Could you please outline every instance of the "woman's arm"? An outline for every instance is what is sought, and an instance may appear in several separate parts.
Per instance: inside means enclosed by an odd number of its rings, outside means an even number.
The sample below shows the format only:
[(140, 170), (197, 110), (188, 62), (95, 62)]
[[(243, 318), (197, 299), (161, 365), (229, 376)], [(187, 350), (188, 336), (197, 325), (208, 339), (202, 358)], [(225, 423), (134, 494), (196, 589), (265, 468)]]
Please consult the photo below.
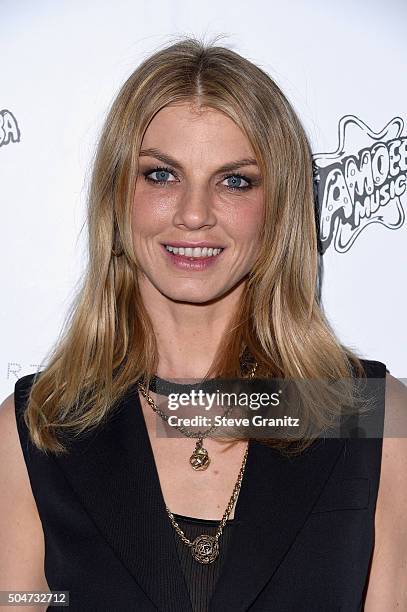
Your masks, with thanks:
[(364, 612), (399, 612), (407, 610), (407, 388), (393, 376), (386, 374), (385, 421), (381, 471), (375, 518), (375, 543), (367, 589)]
[[(0, 407), (0, 566), (0, 591), (29, 590), (49, 591), (44, 572), (44, 540), (42, 527), (33, 495), (19, 439), (17, 428), (13, 395), (10, 395)], [(47, 606), (13, 606), (12, 610), (16, 612), (20, 610), (44, 610)], [(0, 606), (0, 610), (11, 610), (9, 606)]]

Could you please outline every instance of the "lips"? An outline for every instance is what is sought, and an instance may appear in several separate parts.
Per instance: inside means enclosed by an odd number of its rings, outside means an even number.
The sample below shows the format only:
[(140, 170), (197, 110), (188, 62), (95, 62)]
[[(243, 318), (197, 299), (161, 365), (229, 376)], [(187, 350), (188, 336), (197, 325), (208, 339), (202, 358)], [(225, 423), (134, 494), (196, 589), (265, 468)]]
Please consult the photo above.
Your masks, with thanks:
[(161, 244), (164, 253), (169, 263), (179, 270), (188, 271), (203, 271), (215, 265), (223, 258), (222, 255), (225, 249), (222, 247), (182, 247), (177, 247), (172, 244), (171, 245)]
[(200, 258), (215, 257), (220, 254), (224, 249), (221, 247), (194, 246), (194, 247), (189, 246), (185, 246), (164, 245), (167, 251), (175, 255), (182, 256), (190, 258)]

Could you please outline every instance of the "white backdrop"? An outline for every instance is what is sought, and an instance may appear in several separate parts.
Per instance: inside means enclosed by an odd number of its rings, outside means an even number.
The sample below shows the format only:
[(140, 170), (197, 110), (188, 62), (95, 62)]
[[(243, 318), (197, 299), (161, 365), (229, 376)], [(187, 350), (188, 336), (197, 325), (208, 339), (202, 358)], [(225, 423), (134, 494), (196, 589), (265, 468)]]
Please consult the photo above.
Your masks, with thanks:
[[(407, 4), (402, 0), (353, 2), (318, 0), (265, 1), (226, 0), (197, 4), (182, 0), (148, 2), (123, 0), (4, 0), (0, 2), (1, 39), (0, 118), (0, 169), (2, 222), (0, 388), (2, 398), (12, 392), (16, 378), (36, 370), (57, 337), (83, 268), (85, 234), (83, 230), (86, 186), (97, 136), (105, 115), (121, 84), (143, 59), (175, 34), (205, 35), (224, 34), (228, 36), (220, 41), (260, 65), (276, 80), (296, 108), (306, 128), (321, 168), (333, 170), (349, 156), (360, 157), (360, 150), (374, 151), (375, 141), (384, 142), (407, 135), (404, 127), (407, 86), (405, 76)], [(324, 255), (323, 301), (325, 310), (340, 339), (368, 358), (383, 361), (394, 376), (406, 377), (407, 229), (404, 214), (407, 209), (402, 149), (392, 151), (398, 162), (398, 189), (401, 194), (352, 229), (347, 221), (334, 227), (327, 224), (332, 240)], [(335, 206), (344, 212), (358, 205), (356, 201), (343, 205), (333, 190), (325, 206)], [(341, 253), (335, 246), (335, 238), (351, 236), (354, 243)], [(354, 117), (345, 121), (343, 151), (339, 151), (339, 123), (344, 116)], [(394, 183), (396, 167), (383, 180)], [(328, 194), (328, 181), (320, 192), (321, 199)], [(391, 122), (386, 133), (381, 131)]]

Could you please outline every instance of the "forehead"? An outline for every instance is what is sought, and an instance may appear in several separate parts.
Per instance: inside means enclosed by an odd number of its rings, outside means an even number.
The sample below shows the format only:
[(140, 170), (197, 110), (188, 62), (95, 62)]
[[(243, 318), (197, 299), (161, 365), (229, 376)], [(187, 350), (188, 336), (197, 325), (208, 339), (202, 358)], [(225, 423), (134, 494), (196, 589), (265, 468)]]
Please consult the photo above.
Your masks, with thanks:
[(244, 156), (254, 155), (249, 141), (246, 136), (234, 121), (218, 110), (211, 108), (198, 108), (190, 103), (179, 103), (164, 107), (152, 119), (143, 137), (142, 146), (147, 147), (164, 149), (168, 152), (184, 157), (207, 153), (213, 156), (219, 154), (223, 163), (225, 154), (234, 157), (238, 154)]

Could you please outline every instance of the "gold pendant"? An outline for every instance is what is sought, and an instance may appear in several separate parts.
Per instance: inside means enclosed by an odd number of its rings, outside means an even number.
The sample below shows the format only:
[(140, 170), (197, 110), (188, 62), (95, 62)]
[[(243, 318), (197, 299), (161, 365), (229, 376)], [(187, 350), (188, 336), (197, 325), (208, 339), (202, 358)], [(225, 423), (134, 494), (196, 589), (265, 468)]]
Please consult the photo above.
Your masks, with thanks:
[(192, 544), (191, 551), (193, 558), (197, 561), (202, 564), (207, 564), (211, 563), (217, 559), (219, 553), (219, 549), (218, 542), (215, 537), (208, 535), (202, 534), (195, 539)]
[(190, 458), (190, 463), (193, 469), (197, 471), (201, 471), (207, 469), (210, 463), (210, 459), (207, 450), (202, 446), (203, 442), (200, 437), (196, 443), (196, 447), (193, 453)]

